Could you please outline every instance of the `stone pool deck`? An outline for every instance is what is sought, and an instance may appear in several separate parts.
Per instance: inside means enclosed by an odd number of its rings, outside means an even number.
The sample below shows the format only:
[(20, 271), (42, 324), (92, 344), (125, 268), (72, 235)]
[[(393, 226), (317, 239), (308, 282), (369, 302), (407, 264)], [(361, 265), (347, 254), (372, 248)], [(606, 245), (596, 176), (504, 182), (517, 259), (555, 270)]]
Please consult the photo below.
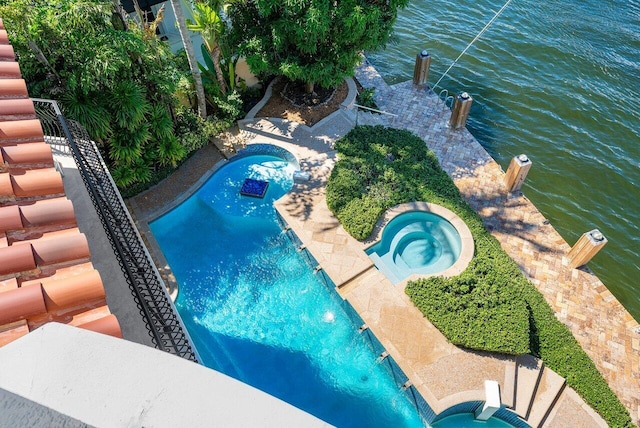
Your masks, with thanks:
[[(350, 302), (437, 414), (453, 404), (468, 401), (484, 401), (484, 380), (496, 380), (500, 383), (503, 404), (533, 426), (606, 426), (603, 420), (596, 414), (555, 374), (533, 359), (507, 357), (495, 354), (472, 352), (451, 345), (415, 307), (400, 287), (395, 287), (376, 269), (363, 250), (368, 243), (357, 242), (347, 234), (326, 206), (323, 190), (336, 157), (331, 143), (354, 126), (354, 113), (341, 111), (310, 129), (293, 123), (262, 118), (239, 123), (248, 143), (270, 143), (282, 146), (298, 157), (302, 169), (310, 172), (310, 180), (296, 183), (292, 192), (278, 201), (276, 208), (338, 287), (338, 292)], [(508, 194), (503, 185), (503, 171), (466, 129), (453, 131), (446, 126), (450, 112), (434, 95), (407, 82), (389, 87), (371, 66), (364, 64), (358, 71), (358, 80), (366, 87), (376, 87), (376, 101), (382, 110), (399, 115), (387, 121), (388, 126), (408, 129), (420, 136), (437, 155), (443, 167), (452, 177), (466, 199), (479, 213), (503, 247), (544, 295), (558, 316), (571, 330), (638, 423), (640, 411), (640, 327), (606, 288), (588, 269), (569, 269), (565, 262), (569, 246), (528, 200), (522, 194)], [(144, 233), (144, 223), (165, 208), (151, 204), (137, 213)], [(154, 196), (152, 191), (129, 202), (134, 211)], [(180, 190), (172, 196), (158, 186), (155, 190), (164, 194), (157, 202), (170, 201), (185, 190)], [(374, 119), (360, 115), (360, 124)]]

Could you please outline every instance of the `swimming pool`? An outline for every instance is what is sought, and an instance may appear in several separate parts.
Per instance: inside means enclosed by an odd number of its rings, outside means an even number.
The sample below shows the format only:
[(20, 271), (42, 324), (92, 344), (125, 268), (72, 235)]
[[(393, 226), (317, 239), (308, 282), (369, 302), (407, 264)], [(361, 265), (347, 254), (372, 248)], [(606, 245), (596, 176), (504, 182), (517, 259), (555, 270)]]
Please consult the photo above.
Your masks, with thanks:
[[(273, 202), (291, 189), (293, 172), (298, 168), (291, 158), (280, 150), (253, 148), (254, 152), (236, 158), (221, 168), (193, 195), (179, 206), (151, 223), (151, 229), (180, 285), (176, 306), (194, 342), (204, 365), (220, 371), (282, 399), (336, 426), (416, 427), (425, 425), (416, 408), (395, 381), (344, 310), (344, 303), (331, 287), (325, 285), (279, 225)], [(245, 178), (269, 181), (269, 186), (263, 199), (240, 195), (239, 190)]]

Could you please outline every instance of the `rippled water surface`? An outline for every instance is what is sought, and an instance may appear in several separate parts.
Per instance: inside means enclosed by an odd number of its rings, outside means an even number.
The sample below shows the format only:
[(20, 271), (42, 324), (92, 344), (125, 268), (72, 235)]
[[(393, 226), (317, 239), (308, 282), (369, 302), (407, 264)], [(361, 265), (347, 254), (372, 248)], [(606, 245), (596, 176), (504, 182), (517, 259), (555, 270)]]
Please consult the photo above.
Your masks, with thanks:
[[(439, 86), (455, 93), (466, 90), (475, 98), (467, 128), (505, 169), (513, 156), (524, 152), (533, 160), (533, 166), (523, 190), (571, 246), (583, 233), (597, 227), (610, 240), (589, 266), (636, 319), (640, 321), (640, 192), (638, 188), (640, 181), (640, 0), (619, 0), (551, 1), (514, 0), (441, 82)], [(432, 86), (466, 46), (503, 5), (503, 1), (485, 0), (469, 1), (413, 0), (408, 8), (401, 12), (397, 23), (395, 41), (382, 52), (367, 54), (370, 60), (390, 84), (411, 79), (416, 52), (426, 48), (433, 56), (429, 81)]]

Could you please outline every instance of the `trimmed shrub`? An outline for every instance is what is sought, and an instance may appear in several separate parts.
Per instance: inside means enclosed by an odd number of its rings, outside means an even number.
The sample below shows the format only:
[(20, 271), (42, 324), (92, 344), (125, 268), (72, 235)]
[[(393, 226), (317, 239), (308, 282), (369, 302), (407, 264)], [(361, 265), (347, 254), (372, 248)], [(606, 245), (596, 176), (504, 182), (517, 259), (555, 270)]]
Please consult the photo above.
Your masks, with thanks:
[(421, 139), (408, 131), (379, 127), (362, 126), (355, 128), (334, 144), (340, 155), (327, 185), (327, 204), (348, 232), (357, 239), (367, 239), (380, 215), (387, 209), (404, 202), (421, 201), (439, 204), (453, 211), (467, 224), (474, 238), (475, 257), (463, 274), (453, 278), (433, 277), (410, 282), (405, 290), (420, 311), (453, 343), (468, 348), (512, 354), (531, 353), (544, 361), (545, 365), (564, 377), (572, 388), (613, 427), (633, 426), (628, 412), (608, 386), (605, 380), (566, 326), (559, 321), (544, 298), (524, 276), (519, 267), (501, 248), (497, 240), (486, 230), (480, 217), (462, 198), (456, 186)]

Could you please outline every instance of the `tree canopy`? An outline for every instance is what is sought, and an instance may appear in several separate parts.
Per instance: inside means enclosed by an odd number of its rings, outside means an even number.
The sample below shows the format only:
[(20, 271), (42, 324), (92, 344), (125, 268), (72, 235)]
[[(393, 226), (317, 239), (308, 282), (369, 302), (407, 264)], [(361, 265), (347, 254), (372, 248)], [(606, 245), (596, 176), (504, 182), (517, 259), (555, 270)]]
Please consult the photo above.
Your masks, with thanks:
[(283, 75), (290, 79), (304, 81), (311, 89), (315, 83), (325, 87), (337, 86), (346, 76), (351, 76), (361, 59), (361, 51), (378, 49), (384, 47), (392, 32), (398, 9), (406, 6), (409, 0), (245, 0), (232, 3), (229, 12), (240, 52), (246, 56), (248, 65), (255, 74), (266, 74)]
[[(18, 55), (23, 76), (27, 82), (32, 96), (58, 100), (66, 116), (81, 123), (98, 144), (117, 184), (124, 187), (149, 181), (154, 173), (163, 166), (176, 166), (195, 145), (190, 141), (185, 143), (184, 116), (192, 114), (189, 109), (180, 107), (176, 96), (181, 92), (191, 94), (189, 74), (166, 43), (160, 41), (156, 34), (156, 27), (163, 14), (158, 11), (156, 21), (123, 19), (111, 1), (43, 0), (13, 0), (0, 3), (0, 13), (10, 34), (12, 43)], [(202, 126), (191, 126), (190, 132), (200, 132)]]

